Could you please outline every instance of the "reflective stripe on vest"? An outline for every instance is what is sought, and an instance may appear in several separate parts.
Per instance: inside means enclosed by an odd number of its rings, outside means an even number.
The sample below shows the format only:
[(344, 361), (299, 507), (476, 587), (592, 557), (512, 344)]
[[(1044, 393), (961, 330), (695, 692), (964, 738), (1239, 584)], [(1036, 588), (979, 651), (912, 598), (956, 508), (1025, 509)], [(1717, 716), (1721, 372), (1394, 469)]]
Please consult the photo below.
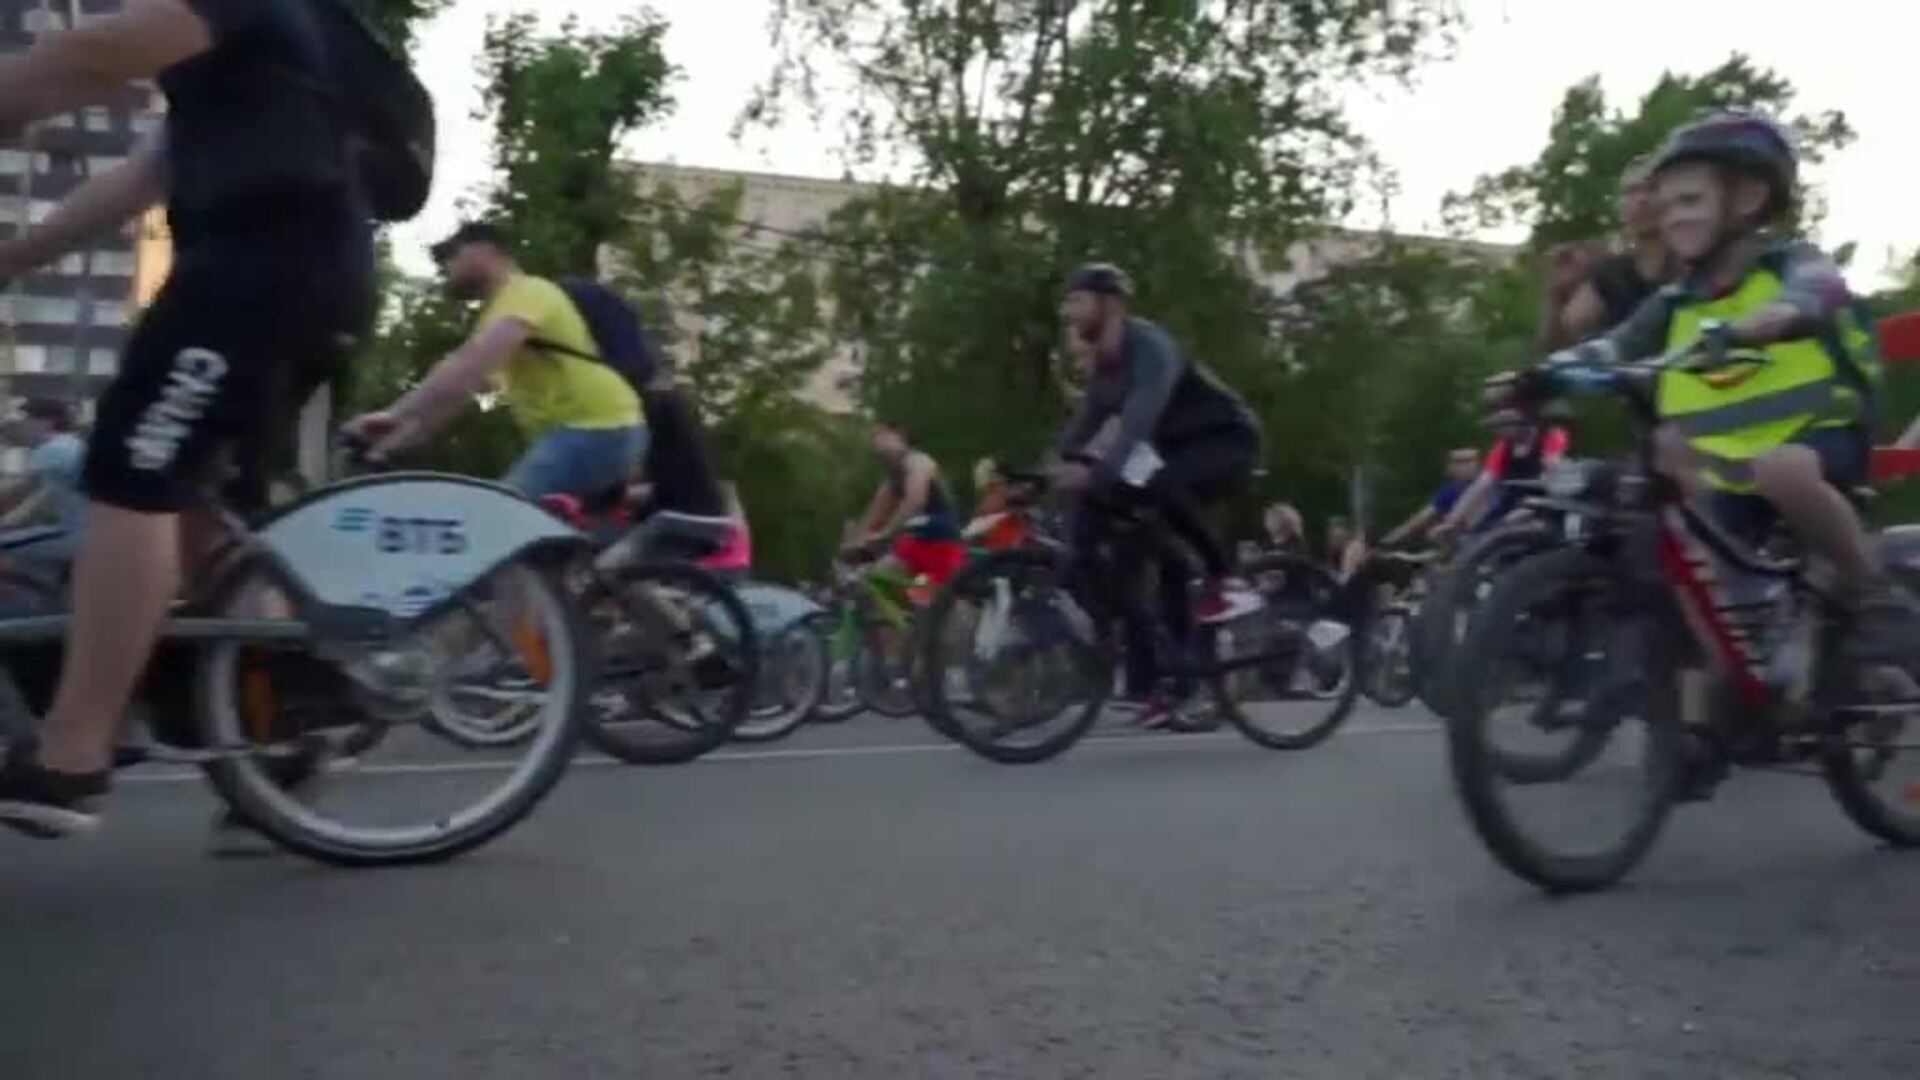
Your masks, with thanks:
[[(1717, 463), (1745, 462), (1791, 440), (1810, 426), (1842, 426), (1860, 421), (1861, 395), (1841, 378), (1835, 355), (1818, 340), (1806, 339), (1771, 345), (1764, 350), (1768, 363), (1753, 366), (1739, 381), (1728, 382), (1730, 372), (1706, 376), (1671, 370), (1661, 375), (1657, 401), (1661, 417), (1688, 437), (1696, 449)], [(1702, 323), (1708, 320), (1732, 321), (1770, 306), (1784, 291), (1780, 278), (1765, 269), (1754, 269), (1735, 291), (1716, 300), (1685, 303), (1675, 308), (1669, 324), (1668, 353), (1677, 352), (1698, 340)], [(1748, 482), (1734, 470), (1720, 466), (1708, 471), (1723, 487), (1740, 487)]]

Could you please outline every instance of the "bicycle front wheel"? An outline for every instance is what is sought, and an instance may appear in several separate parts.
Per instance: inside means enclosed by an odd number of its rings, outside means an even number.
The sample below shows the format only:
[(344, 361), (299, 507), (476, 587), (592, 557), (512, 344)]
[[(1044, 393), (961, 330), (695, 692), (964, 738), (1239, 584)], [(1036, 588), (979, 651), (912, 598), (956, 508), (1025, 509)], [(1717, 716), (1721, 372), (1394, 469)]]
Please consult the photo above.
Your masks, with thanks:
[[(451, 610), (375, 644), (321, 642), (306, 653), (228, 642), (205, 647), (196, 678), (195, 707), (205, 745), (222, 750), (244, 748), (205, 767), (212, 786), (241, 819), (290, 851), (346, 867), (398, 865), (441, 861), (481, 845), (525, 818), (554, 787), (574, 754), (595, 664), (555, 564), (529, 559), (504, 565)], [(435, 681), (453, 670), (480, 674), (528, 699), (530, 736), (516, 745), (451, 760), (446, 751), (473, 749), (438, 737), (428, 717)], [(254, 560), (231, 575), (216, 609), (236, 614), (269, 580), (261, 561)], [(393, 757), (380, 763), (345, 758), (334, 745), (342, 740), (364, 754), (373, 744), (361, 737), (371, 716), (392, 732), (378, 744)], [(485, 601), (499, 605), (490, 613), (478, 610)]]
[(1031, 764), (1054, 758), (1080, 740), (1095, 723), (1112, 685), (1112, 665), (1083, 626), (1075, 626), (1077, 609), (1057, 580), (1052, 556), (1034, 550), (991, 553), (967, 565), (937, 596), (922, 618), (918, 640), (921, 695), (930, 726), (979, 756), (1001, 764)]

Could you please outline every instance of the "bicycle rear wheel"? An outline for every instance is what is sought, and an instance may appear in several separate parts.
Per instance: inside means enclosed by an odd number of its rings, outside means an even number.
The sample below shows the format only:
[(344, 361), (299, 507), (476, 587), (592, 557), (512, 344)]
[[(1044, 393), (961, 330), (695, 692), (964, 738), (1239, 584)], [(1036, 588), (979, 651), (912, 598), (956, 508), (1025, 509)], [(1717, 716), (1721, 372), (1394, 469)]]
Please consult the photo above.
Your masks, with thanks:
[(1209, 681), (1219, 710), (1233, 727), (1259, 746), (1276, 750), (1302, 750), (1327, 740), (1349, 716), (1361, 692), (1364, 633), (1335, 619), (1298, 620), (1267, 608), (1212, 632), (1211, 653), (1227, 670)]
[(596, 748), (628, 764), (679, 764), (698, 758), (729, 741), (752, 712), (760, 666), (760, 644), (747, 607), (727, 583), (692, 565), (662, 563), (633, 566), (597, 589), (587, 607), (594, 626), (601, 630), (606, 660), (600, 685), (594, 692), (585, 737)]
[[(532, 737), (511, 750), (453, 762), (440, 756), (447, 746), (423, 720), (435, 671), (443, 670), (451, 643), (471, 637), (449, 632), (451, 615), (409, 628), (406, 637), (373, 645), (319, 643), (320, 653), (279, 651), (272, 655), (275, 693), (320, 698), (301, 710), (282, 700), (262, 715), (258, 695), (261, 646), (222, 641), (203, 648), (195, 683), (195, 710), (204, 746), (250, 750), (217, 759), (204, 768), (214, 788), (242, 819), (288, 850), (328, 863), (350, 866), (400, 865), (444, 860), (483, 844), (525, 818), (552, 789), (572, 759), (594, 673), (593, 658), (554, 561), (527, 559), (502, 566), (471, 595), (514, 596), (511, 636), (533, 692), (543, 697)], [(400, 759), (389, 765), (340, 768), (339, 740), (359, 744), (369, 710), (408, 725), (407, 737), (382, 741)], [(262, 558), (242, 561), (217, 592), (216, 611), (235, 611), (251, 587), (271, 579)], [(483, 785), (479, 796), (448, 808), (437, 799), (471, 782)]]

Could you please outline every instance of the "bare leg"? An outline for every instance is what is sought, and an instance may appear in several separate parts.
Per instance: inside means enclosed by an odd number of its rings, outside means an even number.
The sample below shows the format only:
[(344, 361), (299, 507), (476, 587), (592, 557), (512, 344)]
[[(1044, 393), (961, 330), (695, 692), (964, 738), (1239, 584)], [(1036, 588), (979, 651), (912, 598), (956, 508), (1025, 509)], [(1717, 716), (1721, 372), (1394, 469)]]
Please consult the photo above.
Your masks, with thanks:
[(38, 760), (43, 767), (65, 773), (92, 773), (109, 767), (114, 738), (136, 683), (146, 665), (161, 625), (180, 583), (178, 515), (139, 513), (94, 502), (89, 508), (74, 575), (74, 612), (57, 694), (42, 731)]
[(1800, 541), (1832, 561), (1839, 572), (1842, 585), (1857, 592), (1876, 577), (1875, 563), (1864, 527), (1851, 504), (1824, 479), (1818, 455), (1808, 447), (1788, 444), (1768, 452), (1754, 461), (1754, 478), (1757, 489), (1781, 514)]

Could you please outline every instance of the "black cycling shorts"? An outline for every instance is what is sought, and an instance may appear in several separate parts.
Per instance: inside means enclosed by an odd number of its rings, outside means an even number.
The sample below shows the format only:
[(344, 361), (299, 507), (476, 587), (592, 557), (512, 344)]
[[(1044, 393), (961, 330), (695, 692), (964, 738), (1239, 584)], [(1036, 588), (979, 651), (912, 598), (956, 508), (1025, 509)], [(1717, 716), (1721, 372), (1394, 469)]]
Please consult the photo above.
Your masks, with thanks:
[(99, 400), (83, 476), (90, 499), (132, 511), (166, 513), (193, 508), (218, 493), (235, 511), (252, 512), (265, 507), (270, 459), (294, 436), (299, 408), (331, 375), (370, 328), (375, 304), (370, 225), (343, 200), (338, 206), (300, 206), (261, 226), (200, 237), (178, 255), (170, 276), (130, 337), (118, 375)]

